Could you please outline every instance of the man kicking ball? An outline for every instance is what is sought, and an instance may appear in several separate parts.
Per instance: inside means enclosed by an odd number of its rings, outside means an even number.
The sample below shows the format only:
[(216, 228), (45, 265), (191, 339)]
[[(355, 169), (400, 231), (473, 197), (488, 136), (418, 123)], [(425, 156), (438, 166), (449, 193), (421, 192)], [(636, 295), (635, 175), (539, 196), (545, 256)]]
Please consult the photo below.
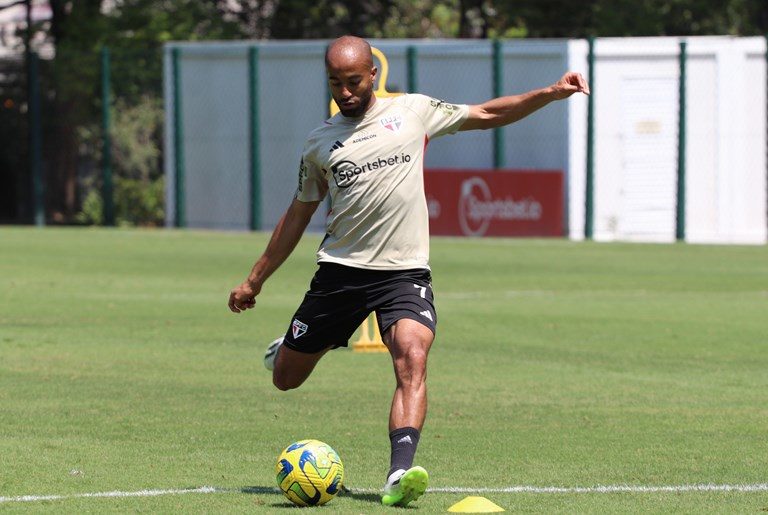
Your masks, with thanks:
[(385, 505), (404, 506), (422, 496), (428, 485), (428, 471), (412, 464), (427, 411), (427, 357), (436, 333), (437, 315), (433, 302), (429, 261), (429, 221), (423, 182), (424, 150), (429, 140), (459, 131), (500, 127), (518, 121), (551, 102), (590, 91), (581, 74), (568, 72), (552, 86), (517, 95), (497, 98), (478, 105), (457, 105), (417, 94), (377, 99), (373, 91), (377, 72), (369, 43), (362, 39), (346, 35), (330, 43), (325, 58), (328, 84), (340, 112), (310, 133), (304, 147), (295, 197), (276, 227), (264, 253), (258, 258), (246, 280), (230, 292), (229, 307), (235, 314), (253, 307), (264, 282), (290, 255), (324, 197), (331, 196), (326, 233), (317, 253), (319, 266), (285, 336), (270, 344), (264, 361), (272, 371), (274, 385), (281, 390), (297, 388), (306, 380), (322, 356), (329, 350), (345, 345), (370, 312), (375, 312), (383, 341), (392, 356), (396, 381), (389, 419), (391, 458), (382, 500)]

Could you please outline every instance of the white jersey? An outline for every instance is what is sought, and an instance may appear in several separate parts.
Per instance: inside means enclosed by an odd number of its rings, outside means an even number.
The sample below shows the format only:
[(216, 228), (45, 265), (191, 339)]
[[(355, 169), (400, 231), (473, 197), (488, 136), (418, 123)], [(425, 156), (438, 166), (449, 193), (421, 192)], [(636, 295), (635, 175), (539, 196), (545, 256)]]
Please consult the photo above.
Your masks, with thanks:
[(429, 267), (429, 221), (423, 181), (423, 163), (426, 144), (433, 138), (456, 132), (467, 118), (469, 109), (467, 105), (453, 105), (420, 94), (408, 94), (389, 98), (378, 98), (374, 104), (361, 118), (348, 118), (339, 113), (310, 133), (303, 152), (296, 198), (303, 202), (319, 201), (330, 193), (331, 207), (327, 222), (327, 233), (318, 250), (318, 262), (330, 262), (358, 268), (385, 270), (399, 270)]

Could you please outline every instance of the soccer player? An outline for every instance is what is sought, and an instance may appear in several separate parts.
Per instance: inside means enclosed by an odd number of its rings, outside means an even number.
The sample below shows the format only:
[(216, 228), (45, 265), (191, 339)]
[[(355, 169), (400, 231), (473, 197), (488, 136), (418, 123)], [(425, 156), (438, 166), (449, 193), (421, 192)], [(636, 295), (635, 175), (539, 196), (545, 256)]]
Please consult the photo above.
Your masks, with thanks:
[(374, 65), (370, 45), (363, 39), (346, 35), (330, 43), (324, 59), (332, 97), (341, 111), (310, 133), (303, 150), (295, 198), (277, 225), (266, 248), (245, 281), (230, 292), (229, 307), (235, 314), (253, 307), (264, 282), (292, 252), (321, 201), (329, 194), (331, 200), (326, 233), (317, 251), (318, 268), (285, 336), (270, 344), (264, 363), (272, 369), (274, 385), (282, 391), (300, 387), (326, 351), (346, 345), (356, 329), (373, 311), (393, 361), (396, 383), (389, 419), (391, 461), (382, 499), (385, 505), (405, 506), (425, 492), (429, 476), (423, 468), (412, 464), (427, 410), (427, 356), (435, 335), (437, 316), (434, 305), (429, 264), (429, 226), (423, 179), (424, 150), (429, 140), (459, 131), (500, 127), (521, 119), (550, 103), (578, 92), (589, 94), (588, 86), (580, 74), (569, 72), (553, 85), (518, 95), (497, 98), (478, 105), (457, 105), (417, 94), (377, 99), (373, 92), (377, 69)]

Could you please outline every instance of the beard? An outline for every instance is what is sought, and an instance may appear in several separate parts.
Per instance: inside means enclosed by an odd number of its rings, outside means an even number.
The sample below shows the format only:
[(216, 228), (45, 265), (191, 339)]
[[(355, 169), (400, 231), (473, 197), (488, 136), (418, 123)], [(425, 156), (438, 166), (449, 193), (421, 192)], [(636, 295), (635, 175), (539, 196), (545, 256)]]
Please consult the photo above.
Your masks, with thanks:
[(373, 94), (373, 86), (367, 92), (360, 96), (360, 100), (358, 106), (354, 108), (349, 108), (345, 109), (339, 102), (338, 100), (334, 99), (339, 109), (343, 116), (348, 117), (356, 118), (362, 116), (368, 108), (370, 104)]

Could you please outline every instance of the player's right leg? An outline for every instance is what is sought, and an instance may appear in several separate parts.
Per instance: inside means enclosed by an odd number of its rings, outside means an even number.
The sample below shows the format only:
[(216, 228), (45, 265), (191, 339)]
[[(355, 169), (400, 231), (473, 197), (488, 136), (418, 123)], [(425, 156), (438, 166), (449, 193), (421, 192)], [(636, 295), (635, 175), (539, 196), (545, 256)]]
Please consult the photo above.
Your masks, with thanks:
[(384, 342), (391, 354), (396, 378), (396, 386), (391, 407), (389, 424), (391, 449), (390, 467), (382, 498), (382, 504), (393, 506), (406, 506), (425, 493), (429, 479), (426, 469), (413, 465), (414, 457), (427, 410), (427, 357), (434, 338), (437, 320), (431, 287), (431, 278), (428, 271), (404, 271), (373, 293), (383, 301), (375, 306)]
[(427, 403), (426, 390), (427, 356), (434, 337), (432, 329), (412, 319), (403, 318), (392, 324), (382, 337), (392, 356), (397, 383), (390, 414), (391, 466), (382, 498), (382, 503), (390, 506), (405, 506), (425, 493), (429, 479), (427, 472), (424, 468), (412, 465), (421, 430), (426, 414)]
[(369, 313), (365, 306), (365, 298), (360, 286), (355, 286), (348, 276), (350, 268), (337, 265), (321, 264), (311, 283), (310, 288), (296, 312), (286, 333), (280, 343), (276, 339), (269, 347), (265, 356), (265, 365), (269, 368), (269, 357), (274, 350), (273, 384), (280, 390), (287, 390), (299, 387), (310, 375), (317, 363), (328, 350), (347, 345), (349, 339)]
[(284, 391), (297, 388), (307, 379), (320, 359), (330, 348), (314, 353), (309, 353), (299, 352), (281, 344), (275, 360), (273, 374), (273, 384), (279, 389)]

